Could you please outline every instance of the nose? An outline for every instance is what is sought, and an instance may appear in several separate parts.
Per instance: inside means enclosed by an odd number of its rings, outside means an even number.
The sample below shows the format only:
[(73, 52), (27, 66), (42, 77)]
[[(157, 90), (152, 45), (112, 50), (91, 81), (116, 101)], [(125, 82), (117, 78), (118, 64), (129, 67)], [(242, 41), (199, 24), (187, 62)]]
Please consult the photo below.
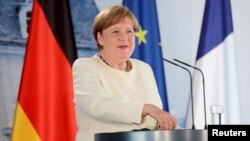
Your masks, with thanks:
[(128, 37), (127, 33), (123, 32), (122, 31), (118, 37), (118, 40), (121, 41), (128, 41), (129, 39), (129, 35)]

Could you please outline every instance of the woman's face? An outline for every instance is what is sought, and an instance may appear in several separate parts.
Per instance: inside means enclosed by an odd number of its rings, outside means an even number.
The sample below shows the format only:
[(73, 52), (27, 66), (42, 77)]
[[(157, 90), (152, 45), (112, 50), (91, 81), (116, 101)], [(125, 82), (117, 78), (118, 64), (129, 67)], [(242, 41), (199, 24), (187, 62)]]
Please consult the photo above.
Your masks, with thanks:
[(116, 61), (122, 62), (127, 60), (132, 54), (134, 50), (135, 46), (135, 34), (134, 32), (132, 23), (130, 19), (129, 18), (125, 18), (125, 19), (120, 21), (119, 23), (112, 25), (107, 28), (103, 30), (102, 34), (100, 33), (97, 34), (99, 44), (103, 46), (103, 49), (101, 50), (102, 54), (106, 58), (111, 60)]

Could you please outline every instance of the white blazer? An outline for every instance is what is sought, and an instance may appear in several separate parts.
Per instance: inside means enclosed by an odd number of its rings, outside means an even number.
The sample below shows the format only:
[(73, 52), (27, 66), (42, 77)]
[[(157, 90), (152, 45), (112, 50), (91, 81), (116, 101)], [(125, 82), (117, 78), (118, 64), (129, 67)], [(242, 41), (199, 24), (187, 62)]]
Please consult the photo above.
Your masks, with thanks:
[(155, 79), (152, 70), (149, 65), (141, 61), (134, 59), (130, 59), (133, 68), (128, 72), (123, 71), (112, 68), (103, 62), (100, 58), (96, 56), (89, 58), (80, 58), (75, 61), (73, 66), (74, 91), (76, 110), (76, 114), (78, 129), (76, 140), (79, 141), (94, 141), (94, 134), (97, 133), (111, 132), (126, 131), (130, 131), (134, 129), (138, 129), (147, 128), (153, 130), (156, 128), (157, 124), (155, 120), (148, 116), (142, 118), (142, 110), (145, 103), (156, 105), (162, 109), (162, 104), (159, 95)]

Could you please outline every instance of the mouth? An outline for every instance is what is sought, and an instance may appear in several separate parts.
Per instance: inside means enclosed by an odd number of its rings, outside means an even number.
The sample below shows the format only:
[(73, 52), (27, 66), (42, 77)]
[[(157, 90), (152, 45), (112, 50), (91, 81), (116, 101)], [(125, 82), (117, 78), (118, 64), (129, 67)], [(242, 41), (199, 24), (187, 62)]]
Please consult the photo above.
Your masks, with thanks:
[(129, 48), (128, 47), (127, 45), (121, 45), (119, 46), (118, 47), (118, 48), (123, 49)]

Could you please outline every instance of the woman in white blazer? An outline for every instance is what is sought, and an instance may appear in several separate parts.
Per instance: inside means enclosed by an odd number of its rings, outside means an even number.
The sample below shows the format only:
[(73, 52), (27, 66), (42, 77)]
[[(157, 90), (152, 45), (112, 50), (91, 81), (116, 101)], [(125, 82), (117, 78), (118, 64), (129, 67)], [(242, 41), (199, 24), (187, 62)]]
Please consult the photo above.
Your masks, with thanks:
[(147, 64), (138, 60), (130, 58), (135, 48), (135, 33), (138, 29), (138, 23), (134, 15), (125, 6), (113, 6), (102, 11), (96, 16), (93, 25), (93, 32), (97, 46), (100, 52), (91, 58), (79, 58), (74, 62), (73, 67), (74, 88), (76, 109), (76, 114), (78, 129), (76, 140), (79, 141), (94, 141), (94, 133), (112, 132), (138, 130), (142, 129), (157, 130), (168, 130), (176, 128), (176, 120), (170, 113), (162, 111), (162, 104), (159, 95), (156, 83), (151, 67)]

